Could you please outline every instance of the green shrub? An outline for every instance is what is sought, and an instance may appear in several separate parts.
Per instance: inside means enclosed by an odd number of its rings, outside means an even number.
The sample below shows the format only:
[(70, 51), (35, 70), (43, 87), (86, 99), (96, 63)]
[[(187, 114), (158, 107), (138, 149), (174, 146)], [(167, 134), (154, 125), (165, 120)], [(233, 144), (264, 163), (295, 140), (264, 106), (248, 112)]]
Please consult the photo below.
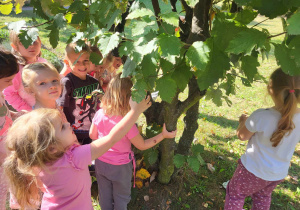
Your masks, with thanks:
[(2, 42), (9, 39), (9, 32), (6, 30), (0, 30), (0, 44), (2, 44)]
[(56, 69), (60, 72), (63, 67), (63, 62), (53, 53), (46, 49), (41, 49), (42, 55), (42, 57), (48, 60), (51, 64), (55, 66)]

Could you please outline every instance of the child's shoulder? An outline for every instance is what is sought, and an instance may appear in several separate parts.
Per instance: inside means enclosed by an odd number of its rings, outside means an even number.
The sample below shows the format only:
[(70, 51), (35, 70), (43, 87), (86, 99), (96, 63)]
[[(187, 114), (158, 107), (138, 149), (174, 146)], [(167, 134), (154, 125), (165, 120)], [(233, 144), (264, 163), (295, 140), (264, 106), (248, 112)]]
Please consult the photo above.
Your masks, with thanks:
[(88, 74), (87, 75), (87, 79), (91, 81), (99, 83), (99, 81), (95, 78), (92, 76)]

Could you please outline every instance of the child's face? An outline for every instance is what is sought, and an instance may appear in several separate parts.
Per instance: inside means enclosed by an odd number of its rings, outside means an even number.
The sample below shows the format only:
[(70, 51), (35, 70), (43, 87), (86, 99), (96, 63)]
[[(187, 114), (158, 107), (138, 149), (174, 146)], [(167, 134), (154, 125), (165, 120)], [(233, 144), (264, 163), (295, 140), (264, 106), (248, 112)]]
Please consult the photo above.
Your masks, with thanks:
[(59, 76), (55, 73), (49, 70), (40, 70), (40, 73), (32, 73), (33, 76), (32, 81), (32, 85), (29, 87), (36, 99), (36, 101), (44, 102), (51, 101), (58, 99), (60, 95), (62, 90), (61, 87), (60, 80)]
[[(89, 57), (89, 53), (85, 52), (83, 53), (70, 53), (68, 54), (67, 65), (70, 67), (73, 74), (81, 79), (84, 79), (85, 81), (87, 73), (90, 71), (90, 64)], [(74, 65), (75, 61), (77, 61), (76, 64), (75, 63)]]
[(55, 133), (55, 137), (61, 142), (63, 147), (66, 148), (73, 145), (74, 144), (78, 144), (78, 141), (76, 136), (72, 128), (68, 122), (67, 123), (63, 123), (61, 119), (60, 120), (56, 120), (54, 123)]
[(31, 63), (36, 61), (37, 56), (40, 54), (41, 46), (41, 42), (39, 38), (36, 41), (26, 49), (21, 42), (18, 42), (17, 47), (16, 45), (16, 50), (26, 59), (27, 63)]
[(15, 73), (14, 75), (7, 77), (1, 78), (0, 81), (0, 92), (2, 92), (6, 87), (7, 89), (7, 87), (12, 85), (12, 81), (15, 76)]

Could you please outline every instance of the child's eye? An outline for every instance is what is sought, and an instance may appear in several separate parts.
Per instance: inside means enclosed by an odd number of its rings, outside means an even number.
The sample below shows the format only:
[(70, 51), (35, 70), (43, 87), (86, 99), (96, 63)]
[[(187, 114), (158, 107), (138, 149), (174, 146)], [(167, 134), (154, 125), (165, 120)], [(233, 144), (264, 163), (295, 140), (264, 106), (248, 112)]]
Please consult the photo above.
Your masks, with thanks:
[(59, 81), (59, 80), (56, 79), (51, 82), (56, 83)]
[(46, 83), (45, 82), (41, 82), (40, 85), (45, 85)]

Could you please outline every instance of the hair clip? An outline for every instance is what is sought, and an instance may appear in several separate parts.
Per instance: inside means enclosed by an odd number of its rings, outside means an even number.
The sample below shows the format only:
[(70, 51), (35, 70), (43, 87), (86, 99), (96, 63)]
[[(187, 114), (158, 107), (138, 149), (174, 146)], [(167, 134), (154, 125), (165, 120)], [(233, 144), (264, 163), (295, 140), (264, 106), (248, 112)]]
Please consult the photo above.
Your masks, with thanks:
[(296, 91), (294, 89), (290, 89), (289, 92), (290, 93), (294, 93)]

